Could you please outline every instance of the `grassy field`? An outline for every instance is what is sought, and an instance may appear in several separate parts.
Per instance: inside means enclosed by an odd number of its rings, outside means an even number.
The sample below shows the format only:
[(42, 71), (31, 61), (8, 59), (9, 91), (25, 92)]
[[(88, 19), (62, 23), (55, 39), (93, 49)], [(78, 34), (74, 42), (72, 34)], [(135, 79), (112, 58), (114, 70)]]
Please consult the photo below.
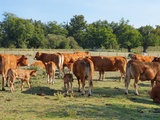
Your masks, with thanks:
[[(129, 88), (129, 94), (127, 95), (124, 94), (125, 87), (124, 86), (124, 81), (120, 82), (119, 81), (120, 72), (105, 72), (105, 81), (97, 81), (98, 77), (98, 72), (95, 72), (94, 77), (92, 92), (92, 96), (88, 97), (87, 94), (88, 91), (87, 86), (88, 85), (86, 82), (86, 95), (82, 96), (77, 90), (78, 84), (75, 78), (73, 83), (74, 89), (74, 95), (68, 95), (66, 96), (64, 91), (63, 84), (63, 80), (56, 77), (55, 84), (51, 85), (47, 84), (47, 76), (45, 75), (45, 71), (41, 69), (37, 69), (38, 76), (31, 78), (31, 89), (27, 89), (26, 83), (24, 89), (21, 93), (20, 88), (20, 82), (17, 80), (14, 86), (16, 91), (12, 94), (7, 86), (5, 91), (0, 91), (0, 119), (3, 120), (139, 120), (137, 119), (144, 120), (160, 120), (160, 105), (153, 102), (149, 97), (147, 93), (151, 90), (150, 81), (143, 82), (139, 82), (139, 86), (138, 88), (140, 95), (138, 96), (134, 95), (133, 82), (132, 79)], [(32, 53), (28, 56), (31, 63), (34, 62)], [(120, 53), (126, 57), (127, 53)], [(96, 53), (92, 53), (93, 55)], [(0, 83), (1, 86), (1, 80)]]

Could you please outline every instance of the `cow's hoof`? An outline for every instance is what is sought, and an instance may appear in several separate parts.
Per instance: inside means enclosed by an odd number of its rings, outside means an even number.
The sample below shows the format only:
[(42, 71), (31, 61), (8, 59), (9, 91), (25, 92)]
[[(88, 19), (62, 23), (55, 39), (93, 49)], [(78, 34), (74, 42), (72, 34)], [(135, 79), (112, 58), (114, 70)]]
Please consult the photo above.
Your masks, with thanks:
[(93, 96), (90, 94), (88, 94), (88, 97)]
[(84, 96), (84, 93), (81, 93), (82, 96)]
[(126, 93), (125, 91), (125, 95), (128, 95), (127, 91)]
[(5, 91), (5, 88), (2, 88), (2, 91)]
[(6, 87), (10, 87), (7, 85), (6, 83)]
[(79, 88), (78, 92), (81, 92)]

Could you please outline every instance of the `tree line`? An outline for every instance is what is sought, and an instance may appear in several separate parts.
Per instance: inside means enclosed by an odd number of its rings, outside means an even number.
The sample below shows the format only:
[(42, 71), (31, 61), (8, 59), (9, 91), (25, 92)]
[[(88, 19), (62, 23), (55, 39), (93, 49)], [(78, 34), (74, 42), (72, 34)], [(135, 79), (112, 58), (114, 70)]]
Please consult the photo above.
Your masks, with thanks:
[(79, 48), (88, 49), (95, 49), (99, 48), (110, 49), (117, 49), (124, 48), (131, 52), (131, 49), (136, 48), (142, 46), (144, 52), (146, 52), (149, 46), (160, 46), (160, 26), (156, 24), (155, 28), (149, 25), (138, 27), (140, 28), (135, 28), (131, 25), (129, 25), (129, 20), (124, 20), (124, 17), (118, 22), (113, 21), (110, 23), (106, 20), (101, 21), (101, 20), (96, 21), (88, 24), (83, 15), (76, 15), (71, 18), (70, 22), (58, 24), (56, 21), (50, 21), (46, 23), (41, 23), (43, 22), (30, 19), (23, 19), (18, 17), (12, 13), (5, 12), (3, 21), (0, 21), (0, 47), (7, 48), (36, 48), (59, 49), (81, 49)]

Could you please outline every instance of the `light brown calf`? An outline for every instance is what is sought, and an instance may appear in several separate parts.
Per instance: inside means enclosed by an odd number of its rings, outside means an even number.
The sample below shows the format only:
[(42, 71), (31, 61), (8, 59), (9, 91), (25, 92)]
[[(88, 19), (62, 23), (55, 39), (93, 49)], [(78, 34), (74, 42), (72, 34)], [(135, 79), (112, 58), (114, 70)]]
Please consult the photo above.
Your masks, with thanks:
[(55, 75), (56, 70), (57, 68), (55, 63), (50, 61), (50, 62), (45, 63), (46, 72), (48, 77), (48, 79), (47, 83), (52, 84), (54, 83)]
[(31, 66), (37, 66), (43, 69), (45, 69), (45, 66), (42, 61), (37, 61), (33, 63), (32, 62)]
[(13, 86), (15, 79), (17, 79), (21, 80), (21, 92), (23, 89), (23, 83), (25, 80), (28, 86), (28, 88), (30, 88), (30, 84), (29, 81), (31, 76), (36, 76), (36, 71), (34, 70), (29, 70), (15, 69), (9, 69), (7, 73), (7, 76), (9, 80), (10, 85), (10, 89), (12, 93), (14, 90), (14, 86)]
[(71, 88), (71, 92), (73, 95), (73, 88), (72, 84), (73, 80), (73, 75), (70, 73), (66, 73), (68, 74), (65, 74), (63, 79), (64, 81), (64, 87), (66, 91), (67, 95), (69, 92), (69, 88)]

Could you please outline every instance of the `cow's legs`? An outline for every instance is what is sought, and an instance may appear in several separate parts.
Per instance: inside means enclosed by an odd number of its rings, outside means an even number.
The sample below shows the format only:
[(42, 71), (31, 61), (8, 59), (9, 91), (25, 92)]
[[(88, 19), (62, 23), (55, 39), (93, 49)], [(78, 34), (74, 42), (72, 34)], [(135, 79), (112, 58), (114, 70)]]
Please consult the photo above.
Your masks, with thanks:
[(138, 79), (140, 78), (135, 78), (134, 84), (135, 94), (138, 95), (139, 95), (137, 88), (138, 84)]
[(50, 76), (50, 84), (54, 84), (53, 77), (54, 76)]
[(104, 79), (104, 71), (102, 71), (102, 82)]
[(10, 81), (10, 90), (13, 94), (14, 88), (13, 83), (14, 82)]
[(73, 89), (72, 80), (70, 83), (71, 88), (71, 92), (73, 95)]
[(8, 87), (8, 76), (6, 79), (6, 87)]
[(78, 79), (78, 92), (80, 92), (80, 79)]
[(69, 92), (69, 81), (67, 84), (67, 95)]
[(2, 77), (2, 91), (5, 91), (4, 84), (5, 80), (6, 81), (5, 77)]
[(82, 95), (86, 94), (85, 93), (85, 79), (83, 79), (81, 80), (82, 86)]
[(154, 84), (154, 80), (151, 80), (151, 86), (153, 89)]
[(125, 88), (126, 86), (125, 94), (128, 94), (128, 87), (130, 83), (130, 76), (126, 76), (125, 79)]
[(25, 81), (21, 80), (21, 91), (23, 91), (23, 88), (24, 82)]
[(47, 80), (48, 78), (47, 82), (49, 85), (50, 78), (48, 74), (47, 76)]
[(125, 68), (120, 68), (120, 72), (121, 76), (119, 82), (121, 82), (124, 76), (125, 79), (126, 73), (124, 69)]
[(26, 82), (28, 86), (29, 90), (30, 88), (30, 84), (28, 79)]
[(88, 86), (89, 86), (88, 91), (88, 96), (91, 96), (91, 89), (93, 82), (92, 84), (92, 79), (89, 79), (88, 82), (89, 83)]
[(98, 80), (102, 79), (101, 78), (101, 71), (99, 71), (99, 79)]

